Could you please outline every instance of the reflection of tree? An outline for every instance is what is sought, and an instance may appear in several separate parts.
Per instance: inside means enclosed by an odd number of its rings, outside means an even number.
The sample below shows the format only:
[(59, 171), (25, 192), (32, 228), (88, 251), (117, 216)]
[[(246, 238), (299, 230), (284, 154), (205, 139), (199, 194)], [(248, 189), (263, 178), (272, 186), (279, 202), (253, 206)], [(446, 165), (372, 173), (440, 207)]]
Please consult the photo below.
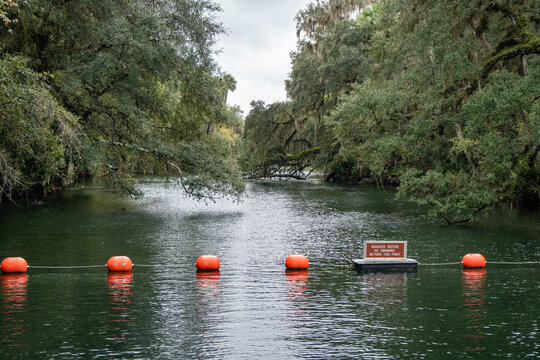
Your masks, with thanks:
[(366, 298), (369, 302), (379, 303), (381, 298), (384, 298), (392, 300), (403, 300), (406, 295), (405, 286), (407, 279), (407, 274), (403, 272), (370, 272), (363, 275), (364, 284), (363, 288), (365, 292)]
[(17, 344), (15, 342), (16, 337), (25, 333), (24, 324), (24, 316), (27, 311), (25, 307), (27, 292), (27, 274), (3, 274), (1, 277), (1, 303), (2, 323), (1, 327), (2, 343), (11, 346), (25, 346), (27, 345)]
[(485, 303), (486, 297), (485, 285), (486, 281), (486, 269), (469, 269), (465, 268), (462, 273), (463, 283), (464, 307), (465, 321), (466, 329), (469, 330), (465, 337), (474, 341), (472, 346), (466, 346), (465, 351), (485, 351), (485, 346), (477, 342), (481, 339), (487, 338), (485, 334), (482, 330), (486, 322), (486, 307)]

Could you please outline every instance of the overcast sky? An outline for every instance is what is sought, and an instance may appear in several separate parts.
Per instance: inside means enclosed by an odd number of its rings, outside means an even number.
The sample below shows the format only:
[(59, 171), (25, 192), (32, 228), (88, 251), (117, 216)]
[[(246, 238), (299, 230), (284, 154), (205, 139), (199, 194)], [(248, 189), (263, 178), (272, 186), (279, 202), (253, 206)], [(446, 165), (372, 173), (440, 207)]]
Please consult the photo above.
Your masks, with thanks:
[(249, 103), (253, 100), (262, 100), (268, 103), (286, 100), (286, 95), (284, 82), (287, 78), (291, 67), (289, 53), (296, 47), (296, 32), (294, 18), (298, 11), (305, 8), (312, 0), (215, 0), (224, 10), (218, 17), (227, 30), (228, 34), (219, 38), (216, 48), (223, 51), (216, 57), (218, 62), (224, 72), (231, 74), (237, 80), (237, 90), (228, 94), (228, 105), (240, 105), (246, 116), (250, 108)]

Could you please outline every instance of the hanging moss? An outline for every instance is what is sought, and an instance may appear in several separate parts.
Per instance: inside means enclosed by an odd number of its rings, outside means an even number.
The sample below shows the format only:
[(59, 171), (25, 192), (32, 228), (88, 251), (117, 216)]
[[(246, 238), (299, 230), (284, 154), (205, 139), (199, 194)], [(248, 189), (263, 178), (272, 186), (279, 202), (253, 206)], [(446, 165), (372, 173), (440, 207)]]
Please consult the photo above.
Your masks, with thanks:
[(316, 148), (307, 149), (296, 154), (289, 155), (283, 154), (279, 154), (274, 156), (273, 161), (274, 163), (284, 165), (293, 165), (298, 164), (307, 160), (311, 156), (316, 155), (320, 153), (320, 147), (314, 147)]

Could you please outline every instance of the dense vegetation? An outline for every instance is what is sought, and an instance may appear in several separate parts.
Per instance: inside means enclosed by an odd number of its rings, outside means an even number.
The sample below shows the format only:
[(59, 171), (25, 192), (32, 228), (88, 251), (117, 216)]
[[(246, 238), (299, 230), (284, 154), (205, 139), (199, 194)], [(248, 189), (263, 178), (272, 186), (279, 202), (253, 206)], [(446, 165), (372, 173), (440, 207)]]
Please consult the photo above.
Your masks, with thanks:
[(244, 188), (231, 150), (242, 126), (237, 109), (230, 109), (225, 104), (228, 90), (234, 90), (234, 78), (220, 73), (212, 57), (212, 45), (216, 36), (224, 30), (213, 18), (220, 7), (208, 0), (40, 0), (12, 1), (0, 0), (0, 198), (13, 198), (31, 190), (48, 191), (63, 187), (82, 177), (91, 175), (110, 179), (126, 193), (137, 196), (132, 179), (133, 174), (160, 172), (175, 175), (187, 192), (198, 197), (222, 193), (236, 196)]
[[(213, 59), (212, 44), (223, 30), (213, 17), (220, 7), (209, 0), (34, 0), (22, 1), (0, 0), (0, 199), (17, 197), (30, 190), (47, 191), (62, 188), (86, 176), (110, 179), (126, 194), (139, 195), (131, 180), (134, 174), (161, 173), (174, 175), (188, 193), (201, 198), (217, 194), (238, 195), (242, 190), (235, 150), (246, 177), (304, 178), (311, 170), (324, 173), (328, 181), (370, 182), (399, 185), (398, 195), (428, 206), (430, 213), (450, 224), (469, 221), (494, 204), (539, 204), (540, 190), (540, 5), (539, 1), (479, 0), (318, 0), (297, 14), (298, 47), (291, 56), (293, 68), (285, 85), (290, 100), (280, 103), (253, 102), (244, 126), (238, 109), (226, 106), (227, 92), (235, 89), (234, 77), (220, 72)], [(234, 146), (243, 130), (241, 146)]]
[(301, 177), (311, 170), (323, 171), (329, 181), (371, 181), (381, 184), (400, 184), (398, 195), (428, 206), (431, 215), (440, 217), (450, 224), (472, 220), (491, 205), (505, 203), (538, 205), (540, 191), (540, 3), (536, 1), (483, 0), (330, 0), (313, 3), (297, 15), (298, 42), (296, 52), (292, 56), (293, 67), (286, 85), (289, 101), (268, 105), (255, 101), (246, 119), (242, 158), (243, 171), (253, 177)]

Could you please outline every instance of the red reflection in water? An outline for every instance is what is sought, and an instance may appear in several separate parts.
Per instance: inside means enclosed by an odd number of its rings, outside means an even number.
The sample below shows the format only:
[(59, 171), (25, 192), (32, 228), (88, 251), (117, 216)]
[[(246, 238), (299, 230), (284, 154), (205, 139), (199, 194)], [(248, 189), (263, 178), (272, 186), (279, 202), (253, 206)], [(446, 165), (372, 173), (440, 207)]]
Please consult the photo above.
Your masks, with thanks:
[[(485, 332), (481, 329), (485, 326), (486, 320), (486, 288), (486, 269), (484, 268), (477, 269), (469, 268), (462, 269), (463, 288), (465, 315), (465, 321), (466, 329), (470, 331), (470, 333), (465, 335), (466, 338), (472, 339), (477, 341), (486, 338)], [(480, 344), (476, 344), (473, 346), (468, 346), (464, 349), (467, 351), (484, 351), (487, 349)]]
[(25, 305), (27, 294), (27, 284), (28, 278), (27, 274), (1, 274), (1, 295), (2, 300), (1, 304), (2, 322), (1, 328), (2, 342), (8, 346), (15, 347), (24, 347), (28, 344), (19, 344), (15, 341), (17, 336), (23, 335), (26, 331), (24, 328), (24, 318), (27, 312)]
[(111, 320), (109, 321), (118, 322), (129, 322), (130, 320), (129, 316), (131, 300), (132, 272), (111, 272), (107, 274), (108, 292), (110, 296), (110, 303), (112, 306), (110, 314)]
[(220, 288), (220, 271), (196, 271), (196, 283), (200, 296), (206, 300), (215, 300), (219, 294)]
[[(293, 328), (303, 328), (305, 324), (305, 321), (308, 315), (307, 309), (308, 299), (308, 292), (309, 270), (286, 270), (285, 275), (287, 291), (286, 296), (290, 307), (288, 312), (291, 320), (290, 325)], [(290, 340), (295, 341), (299, 340), (296, 336), (292, 336)]]
[(286, 273), (287, 286), (290, 296), (301, 299), (305, 297), (308, 289), (309, 270), (286, 270), (285, 275)]

